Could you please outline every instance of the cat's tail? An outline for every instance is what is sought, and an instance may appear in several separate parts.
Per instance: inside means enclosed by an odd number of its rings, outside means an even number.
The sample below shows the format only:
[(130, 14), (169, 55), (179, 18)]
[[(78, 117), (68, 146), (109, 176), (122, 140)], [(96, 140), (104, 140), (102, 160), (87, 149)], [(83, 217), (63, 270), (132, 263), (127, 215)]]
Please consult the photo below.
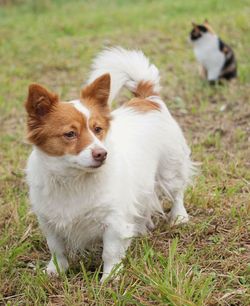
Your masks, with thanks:
[(156, 66), (150, 63), (149, 59), (144, 54), (142, 51), (132, 50), (127, 50), (120, 47), (115, 47), (106, 49), (98, 54), (96, 58), (93, 60), (92, 69), (88, 81), (90, 83), (100, 76), (106, 73), (109, 73), (111, 77), (111, 87), (109, 99), (110, 104), (117, 96), (122, 88), (125, 87), (135, 94), (137, 96), (145, 98), (149, 96), (158, 95), (160, 90), (160, 83), (159, 85), (160, 77), (159, 72)]

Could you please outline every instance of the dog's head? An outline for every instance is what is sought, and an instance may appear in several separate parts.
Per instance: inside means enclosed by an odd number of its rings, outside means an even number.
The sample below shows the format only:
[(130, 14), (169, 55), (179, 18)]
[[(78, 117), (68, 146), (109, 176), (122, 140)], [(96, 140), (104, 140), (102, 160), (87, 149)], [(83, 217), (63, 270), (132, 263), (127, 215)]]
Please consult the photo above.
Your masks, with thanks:
[(104, 142), (109, 129), (111, 120), (110, 111), (108, 104), (108, 100), (110, 89), (110, 74), (105, 74), (97, 79), (93, 82), (82, 89), (80, 99), (67, 102), (60, 101), (58, 96), (40, 85), (32, 83), (29, 87), (28, 97), (25, 106), (28, 116), (27, 124), (28, 128), (28, 133), (27, 137), (29, 141), (47, 155), (62, 161), (67, 167), (81, 169), (90, 172), (103, 165), (108, 153), (105, 147)]
[(206, 37), (211, 35), (215, 35), (215, 33), (211, 26), (210, 25), (208, 21), (209, 20), (205, 20), (203, 24), (200, 24), (200, 25), (193, 22), (192, 23), (193, 28), (192, 29), (190, 33), (190, 40), (193, 42), (195, 42), (202, 39), (202, 38), (206, 38)]

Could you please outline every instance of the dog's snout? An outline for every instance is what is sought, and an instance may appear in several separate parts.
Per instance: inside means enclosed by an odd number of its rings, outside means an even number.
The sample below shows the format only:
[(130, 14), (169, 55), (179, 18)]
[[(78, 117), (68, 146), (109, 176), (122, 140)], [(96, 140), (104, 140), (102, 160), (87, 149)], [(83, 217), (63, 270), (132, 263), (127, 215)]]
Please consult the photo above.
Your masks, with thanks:
[(106, 159), (107, 155), (107, 151), (101, 148), (95, 148), (97, 149), (93, 149), (92, 152), (93, 159), (96, 161), (102, 162)]

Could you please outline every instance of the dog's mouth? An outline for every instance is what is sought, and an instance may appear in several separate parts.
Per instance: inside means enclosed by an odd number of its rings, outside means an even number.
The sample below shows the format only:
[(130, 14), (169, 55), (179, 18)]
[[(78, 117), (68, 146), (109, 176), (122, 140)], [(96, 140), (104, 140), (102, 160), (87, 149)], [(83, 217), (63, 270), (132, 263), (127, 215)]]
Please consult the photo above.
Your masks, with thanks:
[(94, 165), (87, 168), (93, 169), (96, 169), (101, 167), (103, 164), (103, 163), (98, 165)]
[(88, 169), (97, 169), (104, 165), (105, 163), (105, 161), (101, 162), (95, 164), (88, 167)]
[(106, 162), (97, 162), (99, 163), (95, 163), (87, 166), (86, 165), (82, 165), (78, 163), (73, 163), (75, 164), (71, 166), (71, 168), (80, 170), (81, 171), (91, 172), (96, 170), (102, 167), (105, 163)]

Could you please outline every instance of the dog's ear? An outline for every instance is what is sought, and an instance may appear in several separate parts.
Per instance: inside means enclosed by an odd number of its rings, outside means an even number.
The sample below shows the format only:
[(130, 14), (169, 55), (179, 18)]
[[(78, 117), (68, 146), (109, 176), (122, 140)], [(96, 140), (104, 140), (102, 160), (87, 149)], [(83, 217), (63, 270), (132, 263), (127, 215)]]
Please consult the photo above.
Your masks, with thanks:
[(81, 99), (88, 99), (95, 100), (95, 102), (99, 104), (101, 106), (106, 108), (110, 92), (110, 85), (111, 81), (110, 74), (107, 73), (99, 77), (91, 83), (82, 89), (81, 94)]
[(54, 106), (58, 103), (58, 95), (48, 91), (47, 89), (40, 85), (34, 83), (29, 86), (28, 95), (25, 105), (26, 110), (29, 115), (34, 117), (42, 117), (51, 111)]

